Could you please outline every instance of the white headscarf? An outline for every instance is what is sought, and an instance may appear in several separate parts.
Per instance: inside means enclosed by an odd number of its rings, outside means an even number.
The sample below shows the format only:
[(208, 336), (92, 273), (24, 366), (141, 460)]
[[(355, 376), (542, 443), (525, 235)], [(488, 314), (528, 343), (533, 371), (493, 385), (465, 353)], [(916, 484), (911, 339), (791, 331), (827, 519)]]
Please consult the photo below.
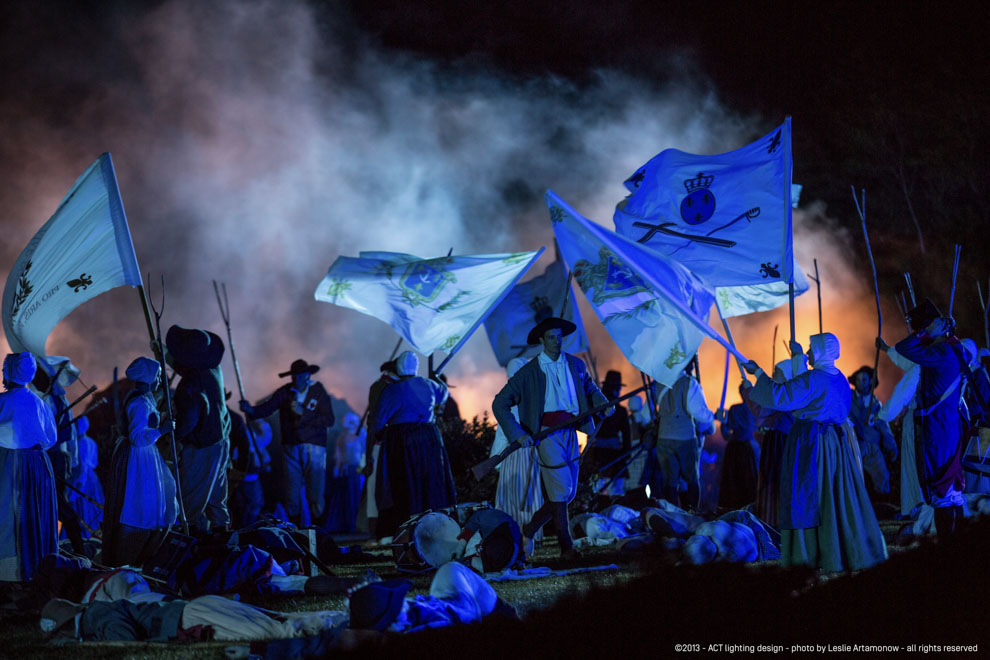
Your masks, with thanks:
[(36, 373), (37, 365), (34, 356), (29, 352), (16, 353), (8, 354), (4, 360), (3, 367), (3, 376), (8, 382), (25, 385), (32, 381)]
[(810, 336), (809, 349), (813, 358), (813, 368), (817, 370), (823, 370), (829, 373), (837, 374), (839, 371), (834, 365), (835, 360), (840, 356), (840, 345), (839, 341), (835, 335), (831, 333), (823, 333)]
[(407, 350), (400, 354), (396, 360), (397, 368), (397, 372), (399, 376), (414, 376), (418, 373), (419, 360), (415, 353)]

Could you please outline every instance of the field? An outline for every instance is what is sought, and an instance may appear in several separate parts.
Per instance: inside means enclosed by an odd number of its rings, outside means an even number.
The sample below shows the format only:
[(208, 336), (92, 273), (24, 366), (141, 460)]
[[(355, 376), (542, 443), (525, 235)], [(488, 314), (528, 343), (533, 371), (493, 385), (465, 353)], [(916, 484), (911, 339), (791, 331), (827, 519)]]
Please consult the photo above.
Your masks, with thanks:
[[(782, 569), (775, 561), (743, 565), (681, 566), (660, 549), (631, 558), (600, 548), (589, 550), (580, 563), (585, 566), (616, 564), (617, 568), (542, 579), (492, 583), (497, 592), (525, 615), (522, 622), (499, 621), (387, 639), (385, 643), (356, 649), (358, 655), (417, 657), (443, 649), (442, 657), (513, 655), (521, 657), (579, 651), (580, 655), (655, 648), (662, 656), (673, 655), (675, 644), (754, 646), (803, 646), (816, 643), (847, 644), (917, 644), (971, 645), (986, 642), (990, 629), (982, 623), (985, 559), (990, 546), (990, 521), (971, 522), (946, 543), (926, 538), (901, 547), (893, 542), (900, 524), (892, 520), (882, 521), (891, 559), (877, 568), (855, 574), (829, 575), (803, 568)], [(0, 640), (1, 657), (94, 659), (129, 658), (224, 658), (229, 643), (165, 644), (83, 643), (54, 648), (43, 640), (36, 612), (5, 613)], [(399, 576), (387, 551), (369, 547), (362, 562), (333, 567), (338, 576), (359, 576), (370, 568), (385, 579)], [(256, 603), (278, 610), (347, 609), (344, 598), (298, 597)], [(535, 564), (560, 568), (553, 538), (537, 551)], [(430, 574), (411, 577), (415, 593), (427, 592)]]

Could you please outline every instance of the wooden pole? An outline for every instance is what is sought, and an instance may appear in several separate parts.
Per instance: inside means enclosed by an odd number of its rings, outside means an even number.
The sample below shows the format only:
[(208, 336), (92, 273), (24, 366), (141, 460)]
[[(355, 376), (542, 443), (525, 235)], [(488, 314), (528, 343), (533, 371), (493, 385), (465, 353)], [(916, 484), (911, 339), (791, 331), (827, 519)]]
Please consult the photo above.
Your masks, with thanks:
[(952, 279), (950, 297), (948, 312), (948, 317), (952, 317), (954, 298), (956, 287), (958, 269), (961, 253), (961, 245), (955, 243), (954, 250), (954, 261), (952, 273)]
[[(230, 308), (225, 283), (221, 283), (220, 287), (218, 287), (217, 281), (213, 279), (213, 284), (220, 312), (227, 331), (229, 353), (234, 367), (240, 400), (246, 400), (238, 359), (237, 361), (234, 345), (230, 320)], [(249, 450), (260, 458), (260, 451), (257, 446), (253, 431), (250, 424), (245, 424), (249, 443)], [(221, 288), (223, 296), (221, 300)]]
[[(724, 317), (717, 302), (716, 303), (716, 308), (726, 334), (728, 340), (733, 347), (735, 347), (735, 345), (733, 337), (727, 321)], [(740, 373), (744, 380), (747, 380), (746, 373), (742, 366), (742, 362), (737, 358), (737, 363)]]
[(915, 293), (913, 286), (911, 277), (909, 272), (904, 272), (904, 276), (906, 283), (909, 295), (911, 302), (911, 309), (917, 306), (916, 298)]
[[(168, 419), (173, 420), (172, 427), (169, 431), (171, 449), (173, 457), (173, 474), (176, 485), (176, 494), (180, 518), (185, 534), (189, 536), (189, 527), (184, 508), (179, 467), (179, 458), (174, 429), (174, 420), (169, 381), (167, 375), (160, 321), (164, 308), (165, 293), (164, 286), (164, 277), (162, 274), (162, 308), (154, 310), (155, 321), (152, 341), (161, 369), (163, 394), (166, 404)], [(141, 287), (141, 295), (145, 303), (145, 312), (148, 313), (149, 307), (145, 296), (143, 287)], [(150, 286), (150, 272), (147, 276)]]
[[(978, 279), (977, 284), (978, 294), (982, 312), (983, 312), (983, 322), (985, 338), (985, 347), (990, 348), (990, 326), (988, 326), (988, 304), (990, 300), (984, 300), (980, 281)], [(988, 288), (988, 297), (990, 297), (990, 288)]]
[[(870, 261), (873, 276), (875, 296), (878, 320), (877, 338), (882, 337), (882, 314), (879, 293), (877, 272), (867, 230), (865, 212), (865, 189), (861, 189), (862, 202), (857, 198), (855, 188), (851, 186), (855, 205), (861, 221), (861, 225)], [(879, 360), (880, 349), (878, 344), (875, 350), (875, 360), (873, 368), (873, 377), (871, 381), (871, 394), (877, 383), (877, 371)]]
[(818, 308), (819, 326), (819, 334), (823, 333), (822, 310), (820, 278), (820, 277), (816, 259), (814, 259), (815, 273), (814, 280), (816, 284)]

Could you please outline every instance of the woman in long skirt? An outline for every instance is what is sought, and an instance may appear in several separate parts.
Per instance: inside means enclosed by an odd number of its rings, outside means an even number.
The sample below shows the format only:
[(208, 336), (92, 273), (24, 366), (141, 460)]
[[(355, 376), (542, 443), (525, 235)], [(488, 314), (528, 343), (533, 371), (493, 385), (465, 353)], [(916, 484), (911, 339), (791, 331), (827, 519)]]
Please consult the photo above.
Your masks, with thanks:
[(0, 581), (27, 581), (33, 578), (44, 555), (57, 552), (57, 503), (52, 466), (45, 451), (55, 444), (57, 435), (53, 414), (48, 406), (25, 386), (33, 380), (36, 369), (35, 359), (29, 352), (7, 355), (3, 364), (3, 380), (6, 391), (0, 394), (0, 531)]
[[(851, 392), (845, 377), (833, 364), (840, 354), (839, 341), (830, 332), (811, 336), (808, 354), (813, 369), (799, 374), (784, 383), (775, 383), (752, 360), (744, 365), (747, 371), (759, 377), (749, 396), (757, 403), (770, 409), (793, 411), (795, 420), (786, 442), (782, 463), (779, 517), (782, 538), (781, 549), (783, 565), (805, 564), (828, 571), (867, 569), (887, 558), (886, 546), (866, 490), (861, 471), (849, 440), (850, 425), (846, 423), (851, 405)], [(794, 345), (791, 354), (800, 354), (800, 345)]]
[(393, 536), (398, 527), (413, 515), (428, 510), (455, 505), (456, 495), (448, 454), (435, 421), (435, 409), (446, 401), (447, 387), (440, 382), (416, 376), (419, 359), (410, 350), (396, 358), (400, 380), (383, 389), (372, 423), (372, 430), (381, 440), (376, 489), (379, 514), (376, 533), (381, 538)]

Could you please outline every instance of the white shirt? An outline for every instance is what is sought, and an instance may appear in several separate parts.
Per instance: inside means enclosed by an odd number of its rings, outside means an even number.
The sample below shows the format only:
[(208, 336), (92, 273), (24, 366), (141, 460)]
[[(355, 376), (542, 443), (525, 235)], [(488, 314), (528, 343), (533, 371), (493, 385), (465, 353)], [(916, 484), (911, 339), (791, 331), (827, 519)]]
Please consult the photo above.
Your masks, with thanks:
[(574, 414), (580, 412), (576, 390), (565, 355), (562, 351), (556, 360), (551, 360), (544, 351), (538, 357), (538, 363), (547, 380), (544, 411), (564, 411)]

